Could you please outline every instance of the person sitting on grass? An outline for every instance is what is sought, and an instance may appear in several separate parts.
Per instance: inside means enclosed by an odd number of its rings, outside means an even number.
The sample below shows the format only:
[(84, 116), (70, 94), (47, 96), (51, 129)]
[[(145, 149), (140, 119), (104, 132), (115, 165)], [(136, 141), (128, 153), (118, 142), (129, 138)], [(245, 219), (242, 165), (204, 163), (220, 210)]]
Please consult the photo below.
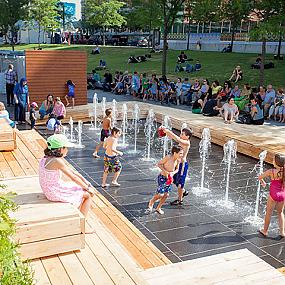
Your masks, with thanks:
[(271, 84), (270, 83), (267, 87), (266, 93), (264, 99), (264, 101), (262, 103), (264, 111), (264, 114), (265, 118), (268, 118), (269, 112), (270, 107), (273, 105), (276, 97), (276, 93)]
[(220, 92), (222, 90), (222, 86), (220, 86), (220, 84), (218, 80), (214, 80), (211, 86), (212, 93), (212, 97), (215, 97), (213, 98), (217, 97), (217, 96)]
[(232, 81), (232, 79), (235, 83), (241, 80), (242, 80), (243, 76), (243, 73), (240, 66), (238, 64), (235, 69), (234, 69), (230, 78), (229, 77), (229, 81)]
[(193, 104), (192, 109), (192, 113), (195, 114), (201, 114), (205, 104), (207, 100), (207, 93), (206, 95), (205, 93), (201, 95), (201, 97), (196, 99)]
[(240, 90), (238, 85), (235, 85), (233, 89), (232, 87), (232, 89), (229, 96), (235, 98), (239, 98), (241, 95), (241, 90)]
[(136, 97), (139, 95), (138, 93), (140, 86), (140, 79), (138, 75), (138, 73), (139, 72), (135, 71), (133, 76), (132, 79), (132, 94), (135, 98)]
[[(283, 111), (282, 103), (285, 99), (285, 95), (283, 89), (278, 89), (277, 92), (274, 102), (274, 104), (270, 107), (269, 112), (269, 120), (274, 113), (274, 118), (275, 122), (277, 120), (277, 116), (281, 114), (282, 117)], [(279, 114), (279, 110), (281, 111)], [(282, 119), (281, 120), (282, 122)]]
[(181, 91), (181, 98), (182, 104), (187, 104), (192, 101), (192, 98), (189, 98), (190, 95), (191, 83), (190, 83), (188, 78), (185, 78), (182, 84)]
[[(86, 218), (92, 202), (91, 197), (94, 195), (95, 191), (90, 182), (88, 181), (80, 174), (67, 165), (64, 159), (68, 152), (68, 147), (73, 146), (64, 135), (60, 134), (51, 135), (47, 140), (47, 147), (44, 151), (45, 156), (41, 160), (39, 164), (39, 180), (41, 188), (47, 199), (51, 201), (69, 203), (73, 205), (79, 209)], [(70, 182), (64, 181), (61, 178), (61, 174), (65, 174), (70, 180)]]
[(181, 51), (180, 55), (178, 57), (177, 63), (185, 63), (187, 60), (188, 59), (186, 53), (185, 55), (184, 51)]
[(250, 110), (251, 119), (250, 123), (254, 125), (263, 125), (264, 123), (264, 115), (262, 107), (262, 103), (258, 98), (254, 97), (252, 97), (250, 101), (251, 101), (251, 112)]
[(220, 108), (218, 108), (220, 112), (220, 114), (226, 124), (230, 124), (234, 122), (234, 119), (237, 119), (239, 114), (238, 108), (236, 104), (234, 102), (234, 98), (229, 98), (227, 103), (226, 103)]
[(202, 67), (202, 66), (199, 60), (197, 60), (194, 67), (195, 69), (195, 71), (200, 71)]
[(231, 92), (231, 83), (229, 81), (225, 81), (222, 89), (219, 93), (219, 97), (220, 96), (222, 97), (222, 101), (226, 101), (229, 97)]
[(244, 83), (243, 89), (242, 89), (240, 97), (238, 97), (234, 98), (235, 104), (238, 106), (239, 110), (240, 111), (244, 111), (248, 103), (249, 105), (250, 101), (250, 98), (249, 100), (252, 90), (249, 84), (247, 82), (245, 85)]
[(172, 188), (173, 176), (178, 173), (179, 168), (178, 167), (181, 160), (183, 156), (183, 150), (181, 146), (173, 146), (171, 150), (171, 155), (168, 155), (158, 162), (157, 166), (161, 171), (157, 178), (158, 187), (155, 194), (149, 202), (148, 206), (147, 213), (151, 213), (153, 209), (154, 203), (159, 199), (159, 203), (155, 211), (163, 216), (164, 212), (161, 208), (167, 199)]
[(15, 126), (15, 122), (10, 119), (9, 116), (9, 112), (7, 111), (3, 102), (0, 102), (0, 119), (2, 119), (2, 118), (6, 120), (13, 129)]

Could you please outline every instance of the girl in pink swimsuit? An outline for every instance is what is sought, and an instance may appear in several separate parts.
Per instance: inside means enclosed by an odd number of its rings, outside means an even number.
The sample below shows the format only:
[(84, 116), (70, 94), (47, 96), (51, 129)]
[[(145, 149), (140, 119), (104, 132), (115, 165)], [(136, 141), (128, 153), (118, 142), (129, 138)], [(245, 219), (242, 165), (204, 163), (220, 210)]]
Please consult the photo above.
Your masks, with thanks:
[(285, 155), (280, 154), (276, 154), (274, 160), (274, 169), (268, 170), (258, 177), (262, 186), (265, 187), (266, 185), (264, 178), (268, 177), (271, 179), (270, 188), (270, 194), (268, 198), (264, 223), (264, 228), (258, 231), (265, 237), (267, 237), (271, 217), (275, 207), (278, 215), (279, 226), (281, 239), (285, 237), (285, 230), (284, 213), (283, 213), (285, 202)]
[[(48, 147), (44, 150), (45, 157), (40, 160), (39, 167), (39, 180), (41, 188), (47, 199), (51, 201), (71, 203), (81, 211), (86, 217), (91, 205), (91, 198), (94, 194), (95, 189), (91, 185), (82, 175), (67, 166), (63, 158), (67, 155), (67, 147), (71, 145), (65, 136), (60, 134), (56, 134), (49, 137), (47, 140)], [(72, 181), (65, 181), (60, 178), (62, 173), (66, 175)]]

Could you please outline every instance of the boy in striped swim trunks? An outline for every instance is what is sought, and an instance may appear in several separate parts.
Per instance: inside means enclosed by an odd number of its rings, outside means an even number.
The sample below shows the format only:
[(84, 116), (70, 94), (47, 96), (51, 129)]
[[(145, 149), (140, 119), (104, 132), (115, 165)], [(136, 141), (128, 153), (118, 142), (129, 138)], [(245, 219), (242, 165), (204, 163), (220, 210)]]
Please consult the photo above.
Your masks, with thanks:
[(190, 147), (190, 140), (192, 136), (192, 130), (188, 128), (183, 128), (181, 131), (180, 135), (178, 136), (171, 131), (166, 128), (162, 126), (161, 128), (165, 133), (168, 137), (176, 141), (178, 144), (183, 150), (183, 156), (181, 162), (180, 161), (178, 172), (173, 176), (174, 181), (173, 183), (177, 186), (178, 190), (178, 199), (174, 200), (175, 201), (170, 202), (170, 205), (182, 205), (183, 203), (183, 198), (189, 194), (189, 192), (185, 190), (185, 183), (187, 175), (188, 170), (188, 166), (187, 157)]
[(165, 212), (161, 208), (165, 202), (172, 188), (173, 179), (173, 175), (175, 176), (178, 170), (178, 166), (180, 161), (183, 156), (183, 150), (181, 146), (177, 145), (172, 147), (171, 154), (166, 156), (161, 160), (159, 162), (157, 166), (159, 167), (161, 171), (157, 179), (158, 186), (155, 194), (149, 202), (148, 206), (147, 213), (151, 213), (155, 202), (159, 200), (158, 206), (156, 208), (156, 212), (162, 215)]

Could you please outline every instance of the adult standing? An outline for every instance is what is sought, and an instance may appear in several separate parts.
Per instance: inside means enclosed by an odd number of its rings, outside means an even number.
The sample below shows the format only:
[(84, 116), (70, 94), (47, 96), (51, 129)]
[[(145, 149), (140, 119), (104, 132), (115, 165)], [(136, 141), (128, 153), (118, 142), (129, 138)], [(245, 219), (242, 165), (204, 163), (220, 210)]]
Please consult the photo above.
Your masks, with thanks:
[(15, 112), (14, 116), (15, 116), (14, 120), (21, 123), (25, 123), (25, 113), (26, 109), (29, 104), (29, 94), (28, 89), (27, 82), (26, 78), (22, 78), (20, 81), (20, 83), (17, 83), (14, 89), (13, 94), (14, 92), (15, 108)]
[(16, 71), (14, 70), (14, 66), (11, 64), (10, 63), (7, 70), (5, 73), (6, 90), (7, 100), (7, 106), (14, 105), (14, 96), (13, 92), (15, 85), (16, 84), (18, 80)]

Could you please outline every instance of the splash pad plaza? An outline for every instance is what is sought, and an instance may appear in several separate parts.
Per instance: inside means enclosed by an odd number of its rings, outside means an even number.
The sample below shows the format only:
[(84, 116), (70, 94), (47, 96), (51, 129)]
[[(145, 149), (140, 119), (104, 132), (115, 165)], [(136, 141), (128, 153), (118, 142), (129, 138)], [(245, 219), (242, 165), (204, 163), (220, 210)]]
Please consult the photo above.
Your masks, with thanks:
[[(235, 280), (236, 284), (248, 284), (248, 280), (265, 280), (276, 273), (276, 282), (284, 282), (283, 276), (274, 268), (281, 270), (285, 265), (285, 241), (278, 239), (278, 224), (276, 214), (272, 219), (269, 237), (265, 239), (258, 234), (258, 229), (262, 226), (268, 192), (268, 188), (261, 188), (256, 177), (261, 171), (269, 168), (275, 152), (284, 150), (284, 131), (268, 143), (268, 136), (277, 131), (270, 126), (266, 126), (260, 132), (250, 126), (235, 126), (231, 129), (216, 118), (209, 121), (191, 114), (187, 111), (132, 101), (120, 102), (95, 94), (89, 104), (68, 111), (63, 130), (66, 136), (75, 143), (75, 149), (70, 147), (67, 162), (93, 183), (99, 193), (95, 197), (87, 227), (96, 225), (98, 232), (94, 235), (85, 235), (85, 247), (79, 253), (59, 250), (58, 255), (44, 258), (48, 253), (41, 256), (33, 263), (38, 271), (38, 259), (46, 271), (52, 263), (60, 261), (65, 271), (70, 265), (68, 259), (71, 253), (75, 256), (91, 280), (90, 271), (90, 251), (95, 255), (101, 266), (111, 277), (113, 284), (122, 284), (113, 275), (112, 268), (108, 268), (108, 257), (111, 253), (130, 278), (139, 275), (141, 279), (134, 284), (160, 284), (179, 280), (180, 284), (187, 284), (196, 278), (205, 278), (207, 284), (214, 284), (214, 280), (220, 284)], [(183, 127), (191, 127), (194, 133), (188, 158), (189, 166), (186, 188), (189, 192), (182, 206), (172, 206), (168, 203), (177, 198), (177, 192), (175, 186), (163, 208), (166, 213), (162, 216), (156, 213), (146, 214), (147, 204), (157, 187), (156, 180), (159, 171), (155, 164), (170, 151), (173, 141), (165, 137), (159, 138), (156, 130), (161, 124), (178, 134)], [(105, 108), (111, 108), (113, 112), (113, 124), (123, 131), (118, 148), (124, 153), (121, 158), (123, 169), (119, 180), (121, 187), (100, 188), (103, 170), (103, 150), (99, 153), (101, 158), (95, 160), (92, 156), (95, 145), (99, 142), (100, 124)], [(44, 143), (38, 138), (48, 136), (44, 127), (39, 124), (37, 128), (38, 136), (29, 136), (30, 148), (34, 139), (44, 148)], [(123, 264), (121, 258), (132, 258), (140, 269), (135, 275), (129, 272), (130, 264)], [(99, 246), (95, 244), (95, 240), (110, 252), (101, 261)], [(114, 243), (119, 243), (121, 252), (113, 251)], [(208, 273), (201, 270), (206, 266), (212, 269)], [(38, 159), (42, 154), (42, 149), (38, 149)], [(67, 269), (67, 273), (70, 279), (73, 274)], [(219, 270), (225, 274), (217, 277)], [(109, 242), (104, 239), (104, 234), (108, 236)], [(28, 131), (17, 131), (20, 135)], [(80, 257), (80, 253), (84, 256), (84, 263)]]
[[(285, 241), (278, 239), (278, 223), (275, 214), (272, 219), (269, 237), (265, 239), (258, 234), (258, 229), (262, 226), (268, 192), (268, 188), (261, 188), (256, 177), (264, 169), (268, 169), (275, 153), (284, 151), (284, 130), (278, 130), (271, 126), (264, 126), (259, 130), (252, 126), (225, 126), (218, 117), (209, 121), (191, 114), (187, 111), (132, 101), (118, 102), (96, 94), (88, 105), (76, 107), (68, 111), (63, 130), (67, 137), (75, 143), (76, 148), (70, 148), (67, 160), (74, 168), (92, 182), (99, 192), (93, 199), (92, 209), (86, 227), (95, 227), (97, 233), (84, 235), (85, 230), (81, 229), (81, 244), (71, 248), (63, 246), (69, 242), (70, 233), (66, 233), (61, 244), (57, 242), (50, 232), (43, 238), (47, 221), (39, 225), (39, 241), (35, 242), (35, 249), (41, 248), (40, 254), (30, 257), (35, 270), (38, 284), (48, 279), (47, 284), (60, 284), (59, 280), (66, 278), (75, 284), (96, 284), (171, 284), (175, 281), (181, 284), (201, 284), (250, 284), (257, 281), (261, 284), (272, 283), (272, 278), (276, 284), (283, 284), (285, 278), (280, 272), (285, 265)], [(162, 216), (156, 213), (146, 214), (147, 204), (157, 187), (156, 180), (159, 171), (155, 164), (171, 149), (173, 142), (165, 137), (159, 138), (156, 130), (161, 124), (178, 134), (183, 127), (191, 127), (194, 133), (188, 158), (189, 166), (186, 188), (189, 192), (182, 206), (172, 206), (168, 203), (177, 198), (177, 192), (175, 186), (163, 208), (166, 213)], [(32, 208), (36, 202), (29, 204), (26, 194), (31, 188), (31, 184), (37, 186), (37, 170), (34, 165), (32, 172), (28, 171), (32, 155), (35, 162), (43, 156), (44, 140), (48, 135), (44, 127), (39, 124), (36, 131), (17, 131), (18, 150), (1, 155), (1, 175), (5, 181), (10, 181), (11, 189), (24, 187), (26, 192), (22, 195), (21, 190), (17, 191), (20, 204)], [(123, 169), (119, 180), (121, 187), (100, 188), (103, 171), (103, 158), (95, 159), (91, 156), (99, 139), (101, 118), (105, 108), (112, 108), (114, 115), (113, 124), (122, 129), (123, 133), (120, 139), (118, 149), (124, 152), (122, 159)], [(11, 157), (12, 155), (23, 170), (21, 175), (17, 174)], [(60, 220), (54, 225), (53, 217), (49, 217), (48, 223), (52, 223), (51, 231), (63, 225)], [(39, 192), (40, 200), (38, 211), (47, 203)], [(21, 229), (19, 236), (24, 235), (27, 240), (31, 239), (29, 232)], [(61, 203), (53, 203), (58, 208), (67, 206)], [(52, 246), (54, 251), (49, 251), (48, 241)], [(95, 266), (99, 273), (95, 275), (93, 266)], [(272, 133), (279, 133), (271, 139)], [(29, 186), (25, 179), (31, 179)], [(25, 209), (25, 216), (30, 213)], [(23, 247), (28, 246), (25, 240)], [(75, 245), (80, 240), (74, 240)], [(103, 150), (99, 154), (103, 157)]]

